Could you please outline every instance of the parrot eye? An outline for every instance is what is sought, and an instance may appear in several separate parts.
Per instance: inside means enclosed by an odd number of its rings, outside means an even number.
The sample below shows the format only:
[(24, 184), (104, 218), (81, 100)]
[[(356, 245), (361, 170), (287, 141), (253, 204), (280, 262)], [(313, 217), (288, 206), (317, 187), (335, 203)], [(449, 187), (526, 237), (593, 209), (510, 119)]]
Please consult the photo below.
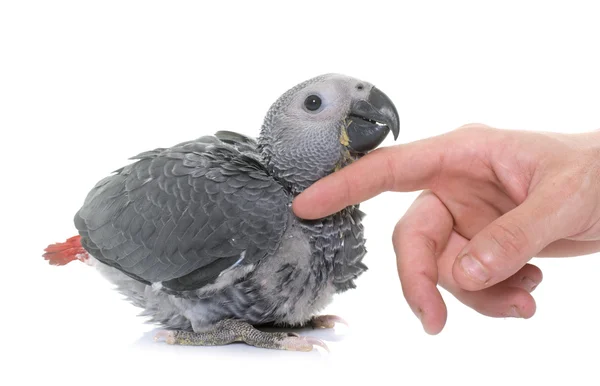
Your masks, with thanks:
[(306, 99), (304, 103), (305, 107), (310, 111), (315, 111), (319, 109), (321, 105), (322, 101), (321, 101), (320, 97), (319, 97), (315, 95), (311, 95), (306, 98)]

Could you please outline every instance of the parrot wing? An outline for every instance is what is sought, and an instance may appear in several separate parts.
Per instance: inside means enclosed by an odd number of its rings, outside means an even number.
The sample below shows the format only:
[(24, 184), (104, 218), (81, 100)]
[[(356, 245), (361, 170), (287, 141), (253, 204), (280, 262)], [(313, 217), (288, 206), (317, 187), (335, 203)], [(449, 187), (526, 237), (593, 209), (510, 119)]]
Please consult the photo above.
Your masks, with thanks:
[(258, 156), (256, 142), (248, 137), (229, 132), (221, 132), (213, 136), (207, 136), (166, 149), (157, 149), (132, 157), (137, 161), (117, 171), (97, 184), (88, 195), (84, 204), (75, 217), (75, 224), (79, 231), (82, 244), (95, 258), (147, 284), (160, 282), (162, 286), (175, 291), (195, 290), (213, 282), (228, 268), (253, 264), (276, 251), (288, 223), (290, 197), (279, 183), (269, 176)]

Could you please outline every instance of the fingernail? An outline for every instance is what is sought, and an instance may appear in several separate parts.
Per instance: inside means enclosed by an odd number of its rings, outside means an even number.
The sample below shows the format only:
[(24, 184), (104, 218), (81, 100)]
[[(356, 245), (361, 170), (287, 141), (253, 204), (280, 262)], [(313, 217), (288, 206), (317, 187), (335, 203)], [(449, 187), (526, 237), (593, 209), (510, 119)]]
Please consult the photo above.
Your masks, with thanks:
[(478, 282), (485, 283), (489, 280), (489, 276), (480, 262), (475, 259), (469, 255), (463, 255), (460, 261), (460, 267), (462, 268), (466, 275)]
[(518, 307), (513, 305), (513, 306), (510, 307), (510, 310), (507, 315), (508, 317), (521, 318), (523, 318), (522, 317), (519, 312)]
[(524, 288), (529, 292), (533, 292), (537, 286), (539, 284), (536, 282), (528, 277), (523, 277), (521, 281)]

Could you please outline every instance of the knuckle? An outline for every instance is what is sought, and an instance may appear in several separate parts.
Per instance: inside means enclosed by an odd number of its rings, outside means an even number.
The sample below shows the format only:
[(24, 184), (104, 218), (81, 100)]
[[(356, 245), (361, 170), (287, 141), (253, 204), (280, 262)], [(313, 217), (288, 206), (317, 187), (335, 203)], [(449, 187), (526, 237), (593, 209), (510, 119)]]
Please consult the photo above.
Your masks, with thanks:
[(457, 131), (478, 132), (485, 131), (491, 129), (491, 127), (487, 125), (480, 123), (470, 123), (460, 126), (457, 130)]
[(438, 250), (438, 243), (431, 237), (427, 236), (429, 227), (428, 219), (424, 217), (412, 215), (408, 213), (398, 221), (394, 228), (392, 235), (392, 240), (394, 243), (398, 243), (405, 239), (409, 238), (433, 253), (436, 254)]
[(433, 239), (429, 237), (423, 236), (422, 237), (422, 243), (423, 245), (432, 255), (437, 256), (438, 254), (438, 243)]
[(569, 198), (581, 191), (585, 184), (585, 177), (581, 171), (574, 171), (574, 172), (564, 176), (563, 184), (560, 190), (564, 198)]
[(394, 153), (390, 151), (386, 151), (388, 152), (383, 153), (385, 162), (386, 172), (382, 181), (382, 185), (381, 190), (386, 191), (390, 191), (395, 189), (396, 185), (396, 179), (397, 171), (396, 169)]
[(513, 256), (522, 254), (529, 244), (529, 240), (527, 234), (519, 224), (513, 223), (507, 223), (497, 222), (492, 225), (492, 229), (490, 229), (490, 236), (496, 247), (495, 250), (500, 253), (501, 257), (505, 259), (509, 258)]
[(394, 228), (392, 236), (392, 240), (394, 244), (399, 243), (401, 237), (404, 232), (405, 228), (405, 222), (406, 224), (405, 218), (401, 218), (397, 223)]
[(341, 174), (342, 182), (343, 189), (341, 190), (342, 192), (341, 196), (342, 200), (345, 204), (349, 203), (352, 195), (352, 188), (351, 190), (352, 185), (351, 181), (349, 179), (348, 175), (343, 173), (339, 173)]

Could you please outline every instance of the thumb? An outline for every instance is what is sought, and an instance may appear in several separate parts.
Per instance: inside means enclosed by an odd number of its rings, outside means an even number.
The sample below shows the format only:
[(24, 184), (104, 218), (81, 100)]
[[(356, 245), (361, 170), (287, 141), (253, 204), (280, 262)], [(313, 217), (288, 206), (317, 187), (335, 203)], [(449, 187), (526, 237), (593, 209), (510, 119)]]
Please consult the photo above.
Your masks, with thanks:
[(489, 287), (510, 277), (521, 269), (529, 260), (540, 252), (547, 245), (566, 236), (562, 232), (569, 227), (569, 211), (560, 208), (561, 204), (555, 197), (546, 197), (542, 194), (532, 194), (520, 205), (497, 219), (475, 235), (458, 256), (453, 266), (453, 275), (455, 280), (463, 289), (472, 291), (479, 290)]

